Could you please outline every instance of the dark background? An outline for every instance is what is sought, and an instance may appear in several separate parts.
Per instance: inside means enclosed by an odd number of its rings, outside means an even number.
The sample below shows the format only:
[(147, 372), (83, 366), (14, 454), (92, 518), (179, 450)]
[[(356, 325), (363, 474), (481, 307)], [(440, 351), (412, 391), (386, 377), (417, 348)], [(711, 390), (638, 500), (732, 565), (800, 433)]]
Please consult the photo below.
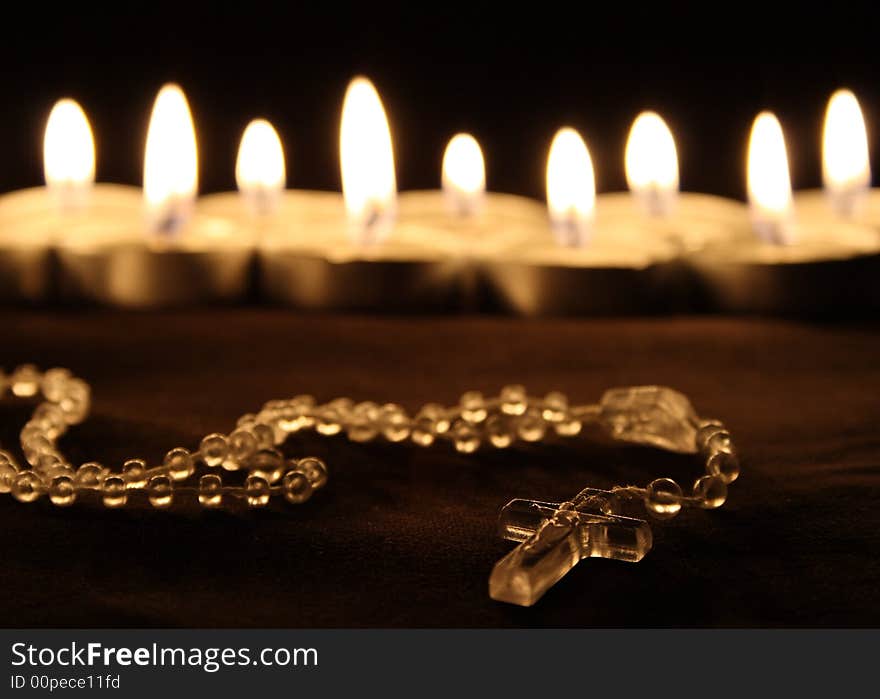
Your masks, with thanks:
[(762, 107), (776, 110), (787, 133), (795, 187), (819, 185), (819, 136), (825, 100), (836, 87), (850, 86), (861, 99), (871, 126), (878, 114), (877, 10), (852, 4), (786, 8), (772, 3), (702, 3), (694, 6), (665, 3), (532, 3), (520, 4), (380, 3), (204, 3), (131, 2), (59, 5), (34, 3), (6, 25), (0, 52), (4, 73), (4, 106), (0, 119), (4, 166), (0, 171), (0, 191), (41, 183), (41, 134), (51, 104), (64, 94), (77, 98), (86, 109), (97, 137), (99, 180), (140, 183), (147, 117), (157, 88), (168, 79), (180, 82), (190, 98), (200, 142), (202, 192), (231, 189), (237, 141), (248, 120), (261, 114), (275, 123), (286, 145), (291, 187), (338, 189), (337, 134), (340, 105), (347, 81), (358, 72), (372, 77), (385, 100), (395, 140), (400, 188), (438, 187), (440, 158), (447, 139), (459, 129), (473, 132), (485, 148), (490, 188), (542, 197), (545, 153), (556, 127), (570, 123), (582, 131), (594, 155), (600, 192), (624, 188), (623, 148), (630, 121), (640, 109), (655, 108), (667, 119), (678, 141), (683, 188), (742, 198), (745, 143), (752, 118)]

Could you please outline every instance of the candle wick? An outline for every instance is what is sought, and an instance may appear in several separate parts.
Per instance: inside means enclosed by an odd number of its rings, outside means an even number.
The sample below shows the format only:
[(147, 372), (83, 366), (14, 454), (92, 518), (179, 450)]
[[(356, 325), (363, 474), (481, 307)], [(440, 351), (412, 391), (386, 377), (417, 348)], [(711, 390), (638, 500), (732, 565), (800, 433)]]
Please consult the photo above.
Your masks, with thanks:
[(583, 247), (587, 245), (589, 234), (588, 223), (581, 219), (575, 206), (570, 206), (562, 215), (552, 220), (552, 227), (560, 245), (564, 247)]
[(378, 238), (377, 228), (381, 218), (381, 211), (379, 206), (371, 202), (370, 206), (364, 221), (364, 232), (363, 243), (366, 245), (372, 245), (376, 243)]
[(830, 205), (837, 215), (845, 219), (853, 219), (861, 207), (863, 199), (864, 191), (861, 187), (847, 187), (837, 190), (833, 190), (829, 192)]

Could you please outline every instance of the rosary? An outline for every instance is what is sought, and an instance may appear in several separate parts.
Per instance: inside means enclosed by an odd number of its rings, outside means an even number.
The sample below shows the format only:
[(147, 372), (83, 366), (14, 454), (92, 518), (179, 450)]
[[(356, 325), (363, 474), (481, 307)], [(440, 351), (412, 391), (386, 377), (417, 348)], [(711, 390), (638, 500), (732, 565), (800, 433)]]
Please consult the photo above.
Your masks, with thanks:
[[(715, 509), (725, 503), (728, 485), (739, 476), (739, 462), (729, 433), (720, 421), (698, 418), (685, 395), (663, 386), (619, 387), (606, 391), (597, 404), (571, 406), (565, 394), (553, 391), (542, 398), (531, 397), (521, 385), (506, 386), (495, 399), (474, 391), (465, 393), (455, 407), (427, 403), (411, 418), (401, 406), (339, 398), (320, 405), (309, 395), (267, 402), (258, 413), (243, 415), (228, 435), (216, 433), (204, 437), (195, 453), (181, 446), (170, 450), (160, 465), (150, 465), (140, 459), (127, 460), (118, 472), (93, 462), (74, 467), (59, 450), (56, 442), (70, 426), (84, 421), (90, 409), (90, 387), (63, 367), (40, 372), (34, 365), (21, 365), (1, 382), (18, 398), (43, 398), (19, 436), (27, 466), (23, 467), (9, 451), (0, 451), (0, 493), (11, 493), (19, 502), (31, 503), (45, 496), (56, 506), (70, 506), (79, 498), (97, 497), (107, 508), (119, 508), (145, 495), (152, 508), (167, 508), (179, 500), (194, 499), (205, 509), (242, 504), (252, 508), (266, 507), (272, 497), (282, 497), (290, 504), (301, 505), (328, 482), (327, 466), (315, 457), (288, 459), (279, 449), (290, 434), (311, 429), (322, 435), (344, 434), (356, 443), (382, 438), (391, 442), (409, 441), (423, 448), (446, 439), (461, 453), (473, 453), (485, 442), (496, 448), (505, 448), (517, 441), (540, 442), (550, 432), (562, 437), (576, 437), (586, 424), (595, 423), (614, 440), (698, 456), (704, 470), (688, 494), (671, 478), (658, 478), (644, 486), (616, 486), (608, 490), (586, 488), (561, 504), (514, 498), (501, 511), (498, 527), (500, 536), (519, 545), (495, 564), (488, 583), (492, 599), (529, 607), (583, 558), (598, 557), (637, 562), (652, 548), (651, 526), (637, 515), (641, 506), (656, 519), (674, 518), (683, 508)], [(238, 471), (246, 473), (243, 484), (224, 483), (223, 474)]]

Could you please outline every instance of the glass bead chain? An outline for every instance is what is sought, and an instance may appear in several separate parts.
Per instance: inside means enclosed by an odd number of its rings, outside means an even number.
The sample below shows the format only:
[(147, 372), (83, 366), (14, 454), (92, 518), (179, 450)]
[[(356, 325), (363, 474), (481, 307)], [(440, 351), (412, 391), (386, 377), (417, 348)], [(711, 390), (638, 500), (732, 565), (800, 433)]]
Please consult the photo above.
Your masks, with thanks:
[[(0, 493), (10, 493), (21, 502), (34, 502), (46, 495), (55, 506), (70, 506), (83, 495), (96, 493), (106, 508), (124, 507), (139, 493), (145, 493), (148, 501), (154, 508), (168, 508), (179, 498), (193, 497), (204, 508), (217, 508), (241, 500), (251, 507), (263, 507), (276, 495), (293, 504), (302, 504), (327, 483), (328, 472), (324, 462), (316, 458), (286, 459), (278, 448), (292, 431), (279, 428), (277, 421), (270, 425), (249, 414), (239, 419), (237, 427), (229, 436), (218, 433), (207, 435), (196, 452), (180, 447), (169, 450), (160, 465), (151, 466), (141, 459), (128, 459), (117, 472), (93, 461), (75, 468), (58, 449), (57, 442), (70, 426), (80, 423), (87, 417), (90, 407), (90, 386), (65, 368), (54, 368), (42, 373), (32, 365), (21, 365), (8, 376), (0, 375), (0, 387), (21, 398), (43, 397), (21, 432), (21, 449), (28, 466), (23, 468), (11, 453), (0, 449)], [(222, 473), (246, 469), (248, 473), (243, 485), (224, 484)], [(201, 465), (208, 471), (191, 483)]]
[[(615, 439), (699, 455), (705, 470), (686, 495), (672, 478), (656, 478), (646, 486), (616, 486), (611, 490), (616, 496), (607, 506), (614, 513), (630, 500), (640, 500), (655, 518), (668, 519), (688, 507), (715, 509), (726, 502), (728, 485), (739, 476), (739, 461), (729, 433), (720, 421), (697, 418), (684, 396), (662, 387), (638, 387), (609, 390), (598, 404), (570, 405), (564, 393), (552, 392), (541, 398), (530, 396), (522, 385), (505, 386), (497, 397), (487, 398), (477, 391), (466, 392), (452, 408), (429, 402), (411, 417), (401, 406), (339, 398), (320, 405), (309, 394), (267, 402), (258, 413), (243, 415), (229, 434), (212, 433), (203, 438), (195, 453), (178, 446), (167, 453), (161, 465), (151, 466), (139, 458), (126, 461), (118, 472), (95, 462), (73, 467), (57, 449), (57, 441), (69, 427), (86, 419), (90, 405), (90, 386), (66, 369), (54, 368), (42, 373), (32, 365), (22, 365), (0, 380), (17, 397), (32, 398), (42, 394), (43, 399), (21, 432), (21, 448), (29, 467), (23, 469), (9, 452), (0, 451), (0, 492), (10, 492), (20, 502), (33, 502), (45, 495), (57, 506), (70, 506), (83, 494), (97, 492), (105, 507), (116, 508), (126, 505), (136, 492), (145, 492), (149, 503), (156, 508), (169, 508), (178, 497), (194, 496), (202, 507), (217, 508), (235, 499), (253, 507), (263, 507), (276, 495), (293, 504), (302, 504), (327, 483), (327, 466), (317, 458), (286, 459), (278, 449), (289, 435), (309, 429), (326, 436), (344, 433), (351, 441), (366, 442), (378, 439), (427, 447), (439, 441), (450, 441), (459, 453), (473, 453), (484, 444), (503, 450), (518, 441), (535, 443), (552, 434), (562, 437), (576, 437), (586, 424), (597, 423)], [(248, 471), (244, 486), (224, 484), (222, 477), (225, 471)], [(201, 466), (207, 470), (195, 484), (189, 483)]]

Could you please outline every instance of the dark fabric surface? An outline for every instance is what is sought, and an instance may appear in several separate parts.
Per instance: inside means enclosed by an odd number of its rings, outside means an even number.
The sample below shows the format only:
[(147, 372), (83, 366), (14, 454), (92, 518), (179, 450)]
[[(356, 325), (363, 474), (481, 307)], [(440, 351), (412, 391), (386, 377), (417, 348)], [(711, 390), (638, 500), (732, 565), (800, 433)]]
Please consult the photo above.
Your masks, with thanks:
[[(117, 466), (127, 457), (158, 459), (172, 446), (194, 447), (210, 431), (228, 431), (236, 418), (269, 400), (309, 391), (323, 401), (337, 396), (399, 402), (412, 410), (428, 400), (451, 403), (468, 388), (494, 394), (504, 383), (523, 382), (535, 395), (559, 388), (579, 402), (594, 402), (608, 386), (662, 383), (686, 392), (701, 415), (722, 418), (730, 427), (743, 458), (743, 472), (723, 510), (689, 513), (654, 527), (655, 547), (640, 564), (584, 560), (531, 610), (495, 603), (487, 597), (487, 578), (494, 562), (512, 547), (493, 535), (498, 509), (511, 498), (563, 499), (589, 484), (639, 483), (667, 474), (690, 484), (699, 466), (688, 457), (576, 439), (565, 443), (461, 456), (444, 444), (426, 450), (407, 445), (351, 444), (342, 437), (293, 438), (286, 451), (325, 457), (332, 473), (328, 487), (304, 506), (252, 512), (152, 511), (147, 507), (112, 512), (86, 504), (64, 509), (0, 497), (0, 621), (3, 626), (416, 627), (529, 626), (858, 626), (880, 624), (880, 517), (877, 497), (880, 456), (880, 328), (865, 325), (815, 325), (785, 321), (706, 318), (526, 321), (506, 318), (302, 317), (280, 309), (235, 309), (152, 314), (5, 312), (0, 360), (7, 369), (24, 361), (69, 367), (94, 385), (94, 415), (64, 438), (63, 446), (76, 462), (95, 459)], [(17, 432), (29, 411), (11, 403), (0, 412), (0, 438), (5, 446), (17, 445)]]

